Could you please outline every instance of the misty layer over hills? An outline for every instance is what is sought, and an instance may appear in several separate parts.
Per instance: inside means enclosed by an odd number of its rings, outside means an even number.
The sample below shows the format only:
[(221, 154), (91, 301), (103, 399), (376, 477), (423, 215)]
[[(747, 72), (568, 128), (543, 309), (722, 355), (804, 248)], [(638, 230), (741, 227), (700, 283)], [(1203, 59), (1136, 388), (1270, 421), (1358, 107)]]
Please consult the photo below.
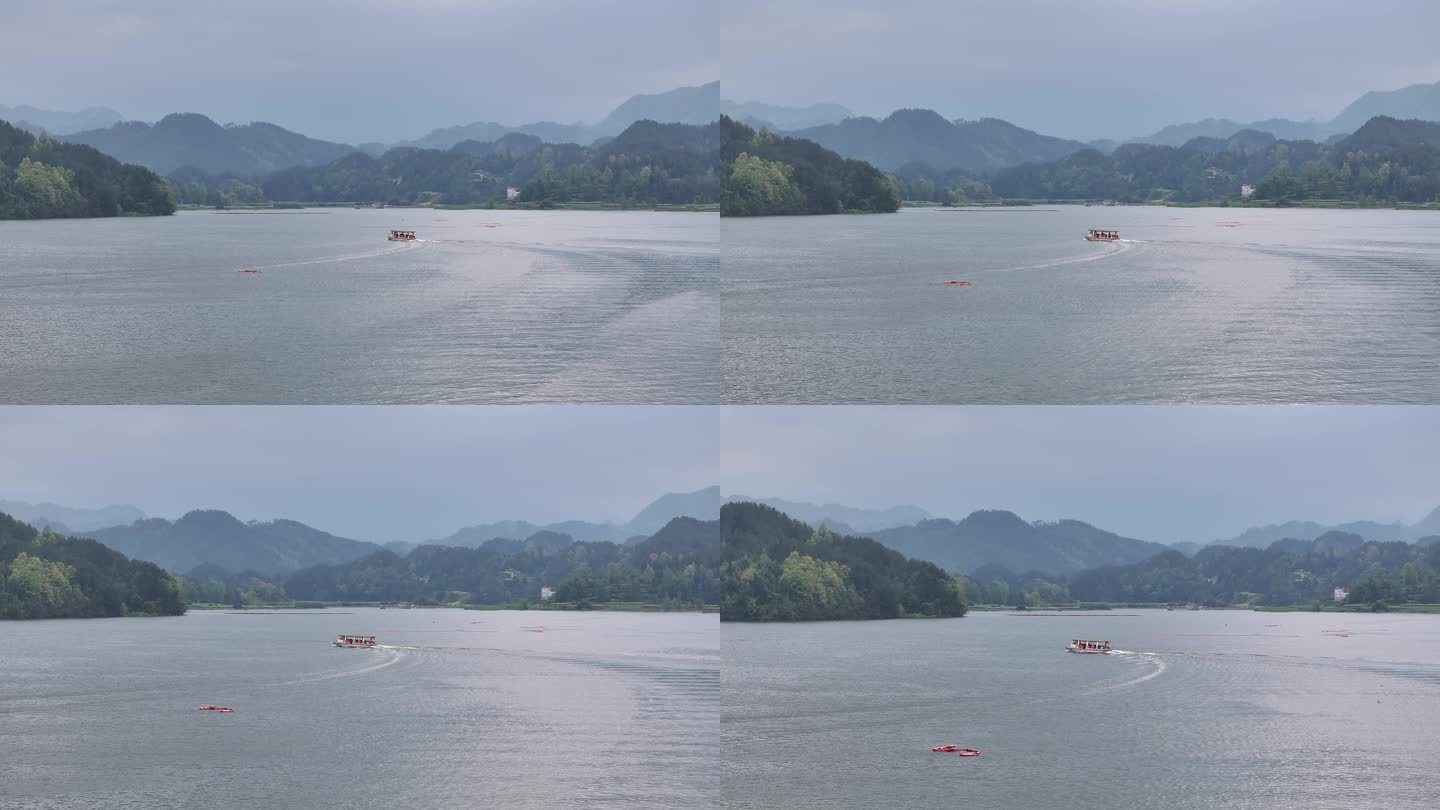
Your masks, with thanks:
[[(222, 510), (193, 510), (173, 521), (162, 518), (148, 518), (134, 506), (113, 506), (100, 509), (75, 509), (51, 503), (34, 504), (8, 501), (0, 502), (0, 511), (36, 526), (52, 526), (57, 532), (84, 535), (132, 558), (153, 562), (168, 570), (186, 572), (205, 566), (232, 572), (251, 571), (266, 575), (283, 574), (311, 566), (343, 564), (386, 549), (404, 554), (423, 543), (399, 541), (383, 545), (334, 535), (293, 520), (243, 521)], [(476, 548), (496, 540), (522, 542), (536, 536), (557, 538), (565, 543), (586, 542), (636, 543), (654, 535), (676, 518), (684, 517), (704, 521), (718, 520), (720, 505), (719, 487), (711, 487), (687, 493), (668, 493), (651, 502), (627, 522), (618, 524), (578, 521), (536, 524), (525, 521), (503, 521), (463, 528), (447, 538), (426, 541), (422, 544)]]
[[(931, 561), (948, 570), (968, 572), (997, 566), (1014, 572), (1031, 571), (1049, 575), (1067, 575), (1102, 566), (1136, 564), (1177, 549), (1190, 556), (1207, 546), (1191, 543), (1168, 544), (1126, 537), (1075, 519), (1030, 522), (1007, 510), (978, 510), (961, 519), (933, 518), (925, 510), (913, 506), (873, 509), (736, 495), (725, 497), (725, 503), (752, 502), (766, 505), (817, 528), (824, 526), (841, 533), (864, 535), (911, 558)], [(1210, 545), (1264, 549), (1281, 540), (1307, 544), (1327, 535), (1355, 537), (1357, 545), (1365, 541), (1422, 543), (1440, 535), (1440, 507), (1413, 524), (1359, 521), (1333, 525), (1302, 521), (1251, 528), (1231, 539), (1213, 541)]]
[(840, 104), (819, 104), (799, 107), (721, 100), (721, 111), (754, 128), (764, 127), (814, 141), (845, 156), (865, 160), (891, 172), (909, 163), (923, 163), (937, 169), (961, 169), (972, 172), (983, 172), (1027, 162), (1050, 162), (1091, 146), (1109, 152), (1122, 143), (1181, 146), (1197, 138), (1227, 139), (1245, 130), (1265, 132), (1280, 140), (1310, 140), (1320, 143), (1354, 132), (1374, 117), (1385, 116), (1401, 120), (1440, 121), (1440, 82), (1365, 93), (1328, 121), (1297, 121), (1281, 118), (1244, 122), (1215, 117), (1169, 125), (1154, 133), (1122, 140), (1083, 143), (1060, 132), (1043, 134), (993, 118), (949, 120), (929, 109), (900, 109), (883, 118), (857, 117)]
[[(139, 121), (109, 121), (105, 114), (113, 111), (35, 115), (33, 108), (17, 108), (9, 114), (12, 123), (37, 132), (46, 131), (69, 142), (88, 145), (124, 162), (142, 165), (164, 175), (182, 168), (250, 176), (288, 168), (322, 166), (357, 151), (378, 155), (390, 148), (383, 144), (367, 143), (356, 146), (312, 138), (267, 122), (222, 125), (197, 112), (175, 112), (152, 124)], [(561, 124), (546, 122), (519, 125), (479, 122), (435, 130), (422, 137), (392, 146), (447, 150), (464, 141), (493, 142), (510, 133), (530, 134), (548, 143), (572, 143), (587, 145), (619, 134), (638, 120), (699, 125), (713, 123), (719, 116), (719, 83), (715, 82), (702, 86), (678, 88), (665, 93), (632, 96), (595, 124)], [(89, 127), (47, 125), (33, 120), (37, 117), (50, 121), (89, 122)], [(0, 120), (6, 120), (8, 108), (0, 107)]]

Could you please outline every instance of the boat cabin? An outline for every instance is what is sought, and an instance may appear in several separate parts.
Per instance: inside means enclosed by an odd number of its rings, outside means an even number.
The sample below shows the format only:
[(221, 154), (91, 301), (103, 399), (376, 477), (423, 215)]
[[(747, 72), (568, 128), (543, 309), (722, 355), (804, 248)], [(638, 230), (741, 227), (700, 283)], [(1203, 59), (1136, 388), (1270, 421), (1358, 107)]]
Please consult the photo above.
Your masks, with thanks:
[(1072, 639), (1066, 648), (1068, 652), (1083, 653), (1107, 653), (1112, 651), (1111, 644), (1108, 640), (1100, 641), (1080, 639)]
[(336, 647), (374, 647), (377, 645), (376, 636), (372, 635), (367, 636), (359, 635), (348, 635), (342, 634), (333, 642)]

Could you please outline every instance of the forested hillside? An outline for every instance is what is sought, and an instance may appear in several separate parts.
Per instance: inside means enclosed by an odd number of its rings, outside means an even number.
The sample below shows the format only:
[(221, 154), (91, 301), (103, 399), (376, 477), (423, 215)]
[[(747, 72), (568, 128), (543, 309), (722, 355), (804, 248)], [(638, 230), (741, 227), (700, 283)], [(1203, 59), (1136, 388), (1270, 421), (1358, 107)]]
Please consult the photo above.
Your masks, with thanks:
[(967, 603), (958, 581), (933, 563), (910, 559), (870, 539), (838, 535), (825, 529), (815, 529), (770, 507), (752, 503), (726, 503), (721, 510), (721, 524), (724, 558), (721, 568), (722, 619), (728, 621), (796, 621), (850, 619), (889, 619), (913, 616), (951, 617), (964, 615)]
[(164, 180), (144, 167), (122, 163), (89, 147), (65, 143), (46, 136), (38, 137), (0, 120), (0, 219), (103, 217), (126, 215), (163, 215), (175, 212), (175, 203)]
[(0, 514), (0, 619), (75, 618), (138, 615), (179, 615), (185, 613), (186, 603), (179, 581), (153, 563), (131, 560), (93, 540), (65, 537), (48, 529), (40, 531), (5, 514)]
[(868, 163), (844, 158), (808, 140), (778, 136), (765, 130), (758, 131), (722, 115), (721, 124), (721, 216), (757, 216), (795, 214), (886, 213), (898, 211), (900, 198), (891, 179)]

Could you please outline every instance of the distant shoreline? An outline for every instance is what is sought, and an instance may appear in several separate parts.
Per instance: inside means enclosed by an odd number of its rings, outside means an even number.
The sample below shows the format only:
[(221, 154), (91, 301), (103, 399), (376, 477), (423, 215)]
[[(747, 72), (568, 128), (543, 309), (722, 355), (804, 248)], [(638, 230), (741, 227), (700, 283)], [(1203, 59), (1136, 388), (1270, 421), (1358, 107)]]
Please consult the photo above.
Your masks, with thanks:
[(1440, 211), (1440, 202), (1426, 203), (1409, 203), (1401, 202), (1365, 204), (1353, 201), (1337, 200), (1307, 200), (1281, 205), (1276, 201), (1267, 200), (1248, 202), (1225, 200), (1174, 202), (1170, 201), (1120, 202), (1055, 199), (1008, 199), (1000, 201), (978, 201), (947, 205), (926, 201), (902, 201), (902, 208), (931, 208), (945, 210), (1019, 209), (1038, 210), (1056, 210), (1031, 208), (1038, 205), (1057, 206), (1106, 207), (1229, 208), (1295, 210), (1314, 209), (1375, 210), (1417, 210)]
[[(361, 205), (360, 210), (427, 210), (444, 211), (465, 210), (510, 211), (609, 211), (687, 213), (719, 213), (719, 204), (635, 206), (624, 206), (608, 203), (567, 203), (545, 207), (537, 204), (503, 205), (470, 204), (464, 205), (387, 205), (383, 208)], [(299, 203), (235, 205), (222, 207), (195, 205), (177, 205), (177, 211), (222, 213), (258, 212), (277, 213), (318, 213), (307, 209), (355, 209), (355, 203), (333, 202), (307, 202)]]

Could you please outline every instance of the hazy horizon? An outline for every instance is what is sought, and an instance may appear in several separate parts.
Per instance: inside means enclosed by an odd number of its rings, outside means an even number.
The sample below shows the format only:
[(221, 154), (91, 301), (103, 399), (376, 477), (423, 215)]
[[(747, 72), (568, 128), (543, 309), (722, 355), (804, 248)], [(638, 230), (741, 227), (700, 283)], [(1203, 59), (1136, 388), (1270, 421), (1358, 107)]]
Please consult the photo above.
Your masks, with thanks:
[(292, 519), (337, 535), (376, 542), (441, 538), (465, 526), (502, 520), (624, 522), (665, 492), (689, 492), (716, 484), (718, 447), (717, 408), (710, 406), (532, 406), (523, 407), (367, 406), (168, 407), (132, 406), (7, 407), (0, 419), (0, 500), (53, 503), (78, 509), (130, 504), (151, 516), (172, 519), (195, 509), (222, 509), (243, 520)]
[[(1440, 80), (1440, 52), (1433, 47), (1433, 32), (1440, 28), (1440, 5), (1402, 0), (1376, 15), (1371, 7), (1333, 0), (1279, 0), (1264, 4), (1219, 0), (1201, 4), (1106, 0), (1080, 5), (1057, 0), (908, 0), (879, 7), (856, 0), (798, 0), (778, 6), (753, 0), (737, 0), (721, 25), (723, 98), (791, 106), (837, 102), (858, 115), (884, 117), (898, 108), (932, 108), (949, 119), (996, 117), (1051, 136), (1082, 139), (1146, 137), (1165, 126), (1209, 118), (1230, 118), (1242, 123), (1272, 118), (1327, 121), (1362, 94)], [(1385, 42), (1385, 48), (1367, 50), (1365, 60), (1336, 58), (1368, 42)]]
[(919, 506), (937, 517), (959, 519), (979, 509), (1006, 509), (1029, 521), (1073, 518), (1128, 537), (1159, 542), (1206, 541), (1234, 537), (1248, 528), (1304, 519), (1328, 525), (1362, 520), (1414, 523), (1440, 504), (1440, 426), (1424, 406), (748, 406), (722, 409), (721, 493), (872, 508)]
[[(107, 106), (130, 120), (154, 121), (172, 112), (200, 112), (222, 124), (265, 121), (311, 137), (353, 144), (418, 138), (434, 129), (486, 120), (513, 126), (542, 121), (595, 123), (628, 97), (711, 83), (719, 74), (715, 7), (698, 2), (556, 0), (541, 6), (517, 0), (425, 0), (399, 5), (368, 0), (310, 0), (302, 5), (269, 0), (230, 6), (163, 0), (137, 0), (119, 7), (87, 0), (56, 0), (42, 4), (20, 4), (6, 10), (7, 47), (0, 50), (0, 104), (66, 111)], [(62, 33), (66, 44), (65, 59), (55, 58), (54, 41)]]

